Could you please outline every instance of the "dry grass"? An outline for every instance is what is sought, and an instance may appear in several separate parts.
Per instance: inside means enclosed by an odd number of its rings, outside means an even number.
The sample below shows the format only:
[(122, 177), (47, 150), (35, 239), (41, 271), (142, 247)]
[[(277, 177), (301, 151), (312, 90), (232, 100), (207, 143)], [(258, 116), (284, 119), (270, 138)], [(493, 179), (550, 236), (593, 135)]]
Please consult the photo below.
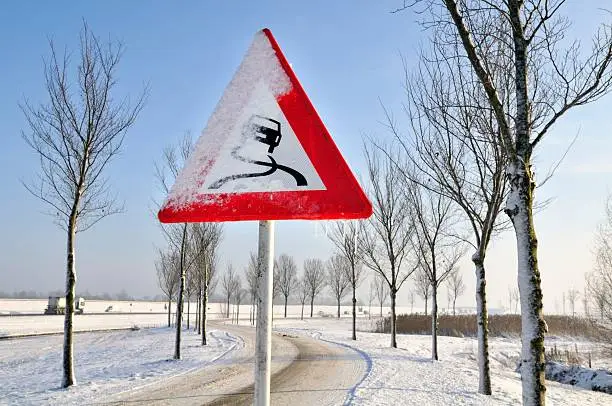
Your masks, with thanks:
[[(593, 340), (604, 340), (610, 335), (610, 331), (589, 320), (575, 317), (547, 315), (545, 319), (548, 326), (548, 335), (572, 337), (581, 337)], [(476, 315), (441, 315), (438, 319), (438, 329), (439, 335), (462, 337), (465, 336), (476, 337)], [(489, 319), (489, 332), (491, 336), (520, 336), (521, 330), (521, 322), (520, 315), (491, 315)], [(412, 314), (410, 315), (398, 315), (397, 320), (397, 332), (401, 334), (431, 334), (431, 316)], [(390, 332), (390, 317), (377, 321), (376, 332)]]

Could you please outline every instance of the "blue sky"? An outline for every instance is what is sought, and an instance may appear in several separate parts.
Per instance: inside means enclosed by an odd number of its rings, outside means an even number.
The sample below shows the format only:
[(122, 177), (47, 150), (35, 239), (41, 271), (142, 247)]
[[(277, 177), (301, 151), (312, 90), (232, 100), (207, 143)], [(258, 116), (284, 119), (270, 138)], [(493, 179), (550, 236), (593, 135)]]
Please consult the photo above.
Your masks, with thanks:
[[(121, 155), (108, 171), (113, 188), (125, 202), (126, 212), (103, 221), (91, 230), (78, 236), (77, 247), (78, 287), (95, 292), (117, 292), (122, 289), (136, 295), (158, 294), (153, 263), (155, 246), (164, 243), (151, 212), (153, 198), (160, 198), (153, 177), (153, 163), (160, 158), (163, 147), (176, 142), (186, 131), (198, 135), (258, 29), (270, 27), (310, 97), (354, 172), (362, 169), (361, 135), (383, 135), (381, 102), (400, 113), (402, 70), (400, 52), (412, 63), (423, 34), (411, 13), (390, 14), (401, 1), (375, 1), (253, 2), (139, 2), (113, 1), (97, 2), (15, 2), (4, 4), (0, 16), (0, 209), (0, 291), (61, 289), (64, 283), (65, 235), (42, 213), (46, 207), (28, 194), (19, 181), (32, 179), (38, 168), (37, 159), (20, 137), (20, 130), (27, 128), (17, 103), (26, 99), (34, 103), (45, 100), (41, 58), (47, 56), (49, 37), (59, 46), (75, 50), (83, 18), (97, 35), (122, 40), (127, 48), (118, 73), (120, 94), (137, 95), (148, 82), (150, 89), (149, 99), (136, 124), (129, 132)], [(536, 157), (536, 169), (542, 176), (560, 155), (576, 131), (581, 136), (554, 178), (537, 193), (540, 198), (553, 197), (554, 202), (536, 218), (547, 307), (554, 305), (554, 298), (574, 284), (581, 289), (583, 272), (591, 266), (590, 244), (612, 179), (610, 119), (612, 96), (573, 113), (557, 126)], [(279, 222), (277, 226), (277, 253), (292, 253), (301, 265), (302, 259), (313, 256), (327, 257), (333, 249), (322, 235), (321, 225), (310, 222)], [(497, 240), (490, 255), (492, 306), (505, 301), (507, 286), (517, 280), (512, 234)], [(241, 268), (256, 245), (256, 223), (228, 224), (221, 254)], [(594, 21), (602, 20), (605, 0), (599, 0), (566, 11), (576, 22), (571, 34), (587, 40)], [(473, 280), (469, 261), (463, 267), (470, 288)], [(462, 304), (472, 304), (473, 290), (464, 296)]]

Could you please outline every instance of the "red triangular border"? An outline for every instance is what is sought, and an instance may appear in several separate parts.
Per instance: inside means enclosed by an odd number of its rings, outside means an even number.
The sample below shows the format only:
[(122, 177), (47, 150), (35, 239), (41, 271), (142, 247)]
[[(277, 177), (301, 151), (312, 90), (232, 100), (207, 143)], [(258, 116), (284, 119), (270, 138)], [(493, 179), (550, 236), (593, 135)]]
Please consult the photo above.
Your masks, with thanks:
[(175, 207), (170, 200), (158, 213), (159, 220), (164, 223), (185, 222), (214, 222), (260, 220), (304, 219), (311, 220), (354, 219), (370, 217), (372, 210), (371, 204), (346, 163), (286, 59), (270, 30), (265, 28), (263, 32), (271, 44), (282, 67), (292, 84), (292, 91), (277, 98), (277, 102), (325, 186), (326, 190), (267, 192), (230, 193), (215, 194), (213, 199), (203, 199), (185, 206)]

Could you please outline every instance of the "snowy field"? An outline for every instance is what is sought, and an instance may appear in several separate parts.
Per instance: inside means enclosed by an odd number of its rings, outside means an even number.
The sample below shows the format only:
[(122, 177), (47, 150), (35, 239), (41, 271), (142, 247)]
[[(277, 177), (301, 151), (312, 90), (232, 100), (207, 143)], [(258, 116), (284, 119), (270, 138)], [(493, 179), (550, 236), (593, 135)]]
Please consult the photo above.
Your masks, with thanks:
[[(469, 338), (439, 337), (439, 361), (433, 363), (430, 358), (431, 336), (398, 335), (398, 349), (389, 348), (390, 336), (386, 334), (359, 332), (357, 342), (350, 340), (350, 320), (319, 320), (275, 320), (275, 329), (289, 333), (305, 335), (349, 346), (359, 352), (369, 365), (369, 372), (355, 390), (352, 405), (516, 405), (521, 403), (521, 383), (518, 374), (514, 372), (520, 353), (520, 339), (493, 338), (490, 342), (493, 396), (485, 396), (477, 394), (478, 380), (478, 370), (476, 362), (477, 340)], [(612, 405), (612, 396), (575, 387), (547, 381), (547, 399), (550, 405)], [(575, 344), (572, 340), (554, 339), (560, 348)], [(594, 360), (601, 367), (612, 367), (612, 359)], [(579, 341), (578, 346), (589, 348), (595, 344)]]
[(144, 387), (153, 383), (195, 370), (214, 362), (218, 362), (231, 355), (232, 351), (241, 345), (240, 338), (215, 330), (209, 332), (209, 345), (205, 347), (200, 346), (200, 336), (189, 331), (183, 335), (182, 360), (178, 361), (172, 360), (175, 329), (161, 328), (135, 331), (84, 333), (75, 337), (75, 366), (77, 385), (66, 391), (59, 388), (61, 382), (62, 336), (34, 337), (0, 341), (0, 405), (83, 405), (105, 401), (106, 396)]
[[(85, 313), (104, 313), (112, 305), (112, 313), (163, 313), (167, 311), (167, 302), (143, 301), (117, 301), (89, 300), (85, 297)], [(0, 298), (0, 315), (19, 314), (43, 314), (47, 304), (47, 299), (6, 299)], [(381, 307), (372, 302), (372, 306), (364, 305), (358, 306), (358, 314), (363, 317), (370, 313), (375, 316), (390, 314), (390, 306)], [(335, 305), (319, 305), (315, 304), (312, 312), (316, 315), (334, 316), (338, 313)], [(226, 313), (226, 307), (225, 303), (210, 302), (209, 307), (211, 313)], [(423, 308), (406, 306), (397, 306), (397, 314), (417, 312), (424, 312)], [(288, 305), (288, 316), (299, 317), (301, 313), (301, 305)], [(279, 302), (274, 305), (274, 316), (284, 316), (284, 306)], [(247, 302), (240, 306), (239, 314), (247, 316), (252, 307)], [(342, 305), (341, 310), (341, 317), (350, 317), (352, 306), (348, 305)], [(469, 307), (460, 307), (456, 309), (458, 314), (473, 314), (476, 309)], [(503, 313), (503, 309), (491, 309), (489, 314), (496, 314)], [(304, 314), (309, 315), (311, 310), (308, 303), (304, 308)], [(234, 305), (230, 305), (230, 313), (235, 313), (238, 307)], [(191, 301), (190, 309), (194, 313), (196, 304)], [(172, 301), (172, 312), (176, 310), (176, 304)], [(446, 308), (440, 307), (441, 314), (446, 312)]]

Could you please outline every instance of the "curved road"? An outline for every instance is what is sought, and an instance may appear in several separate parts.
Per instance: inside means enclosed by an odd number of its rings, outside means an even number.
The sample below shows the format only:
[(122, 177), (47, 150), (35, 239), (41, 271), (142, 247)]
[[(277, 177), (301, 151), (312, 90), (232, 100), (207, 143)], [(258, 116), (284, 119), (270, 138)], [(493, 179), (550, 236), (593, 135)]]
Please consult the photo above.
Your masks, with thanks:
[[(271, 405), (343, 405), (355, 385), (360, 381), (366, 372), (366, 364), (358, 353), (347, 348), (311, 338), (285, 335), (273, 332), (272, 355)], [(156, 384), (123, 394), (113, 399), (107, 399), (112, 403), (131, 405), (253, 405), (253, 400), (255, 329), (250, 327), (242, 327), (212, 322), (210, 328), (225, 331), (242, 339), (245, 345), (228, 359), (222, 359), (209, 366), (195, 372), (164, 380)]]

